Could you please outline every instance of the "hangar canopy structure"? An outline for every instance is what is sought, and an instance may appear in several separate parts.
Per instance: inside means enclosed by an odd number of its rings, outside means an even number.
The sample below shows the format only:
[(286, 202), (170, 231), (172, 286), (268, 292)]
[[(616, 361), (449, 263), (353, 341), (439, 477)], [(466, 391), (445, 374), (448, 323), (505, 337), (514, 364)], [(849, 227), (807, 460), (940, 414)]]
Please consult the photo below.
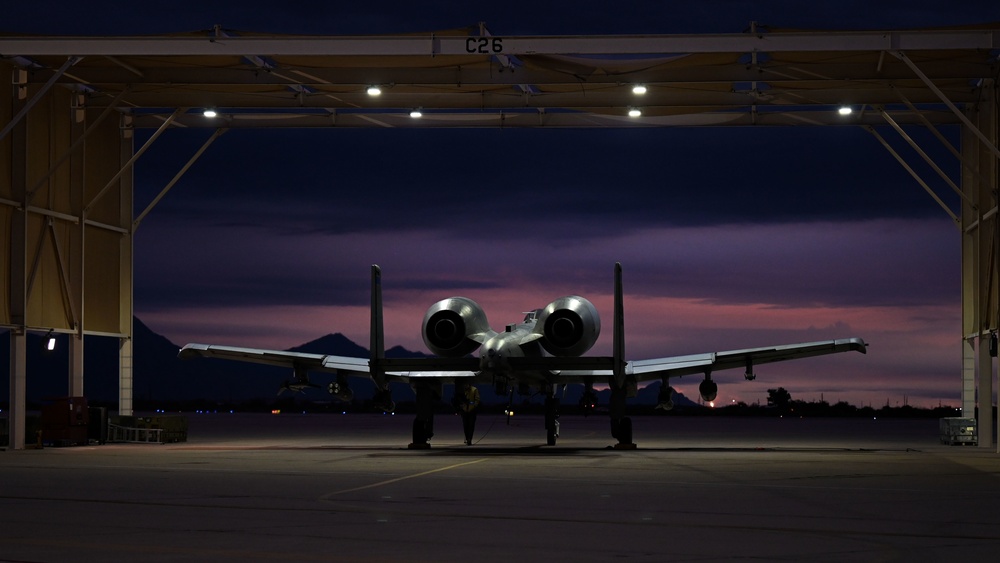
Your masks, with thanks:
[[(0, 70), (12, 77), (11, 88), (0, 88), (0, 230), (3, 234), (0, 325), (10, 329), (10, 445), (24, 448), (27, 332), (68, 333), (71, 344), (67, 394), (84, 396), (83, 335), (120, 338), (119, 413), (132, 413), (133, 234), (149, 212), (221, 133), (238, 128), (601, 128), (736, 126), (857, 126), (869, 130), (954, 222), (962, 234), (962, 335), (956, 335), (956, 365), (960, 342), (962, 411), (969, 417), (978, 407), (980, 445), (992, 444), (993, 359), (998, 325), (998, 123), (997, 84), (1000, 23), (952, 29), (872, 31), (797, 31), (752, 26), (742, 34), (582, 36), (498, 36), (482, 25), (431, 33), (384, 36), (302, 36), (236, 32), (221, 28), (181, 34), (131, 37), (71, 37), (0, 35)], [(215, 131), (144, 211), (133, 210), (133, 165), (166, 129), (210, 129)], [(906, 132), (912, 126), (930, 129), (959, 164), (960, 178), (950, 177)], [(903, 154), (916, 154), (935, 175), (925, 179)], [(141, 127), (155, 130), (137, 151), (133, 145), (133, 132)], [(952, 146), (941, 126), (960, 126), (960, 147)]]

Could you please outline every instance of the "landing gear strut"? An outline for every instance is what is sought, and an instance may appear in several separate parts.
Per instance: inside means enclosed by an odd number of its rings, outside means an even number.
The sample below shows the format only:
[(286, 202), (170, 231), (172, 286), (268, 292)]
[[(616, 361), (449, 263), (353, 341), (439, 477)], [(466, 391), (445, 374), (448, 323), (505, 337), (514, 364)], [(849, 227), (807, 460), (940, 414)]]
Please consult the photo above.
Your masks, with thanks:
[(560, 401), (557, 397), (551, 396), (547, 396), (545, 400), (545, 425), (547, 436), (547, 445), (551, 446), (555, 445), (559, 434), (558, 409)]
[(430, 448), (429, 440), (433, 435), (433, 419), (423, 419), (419, 417), (413, 421), (412, 438), (412, 442), (408, 445), (408, 449), (426, 449)]
[(638, 446), (632, 441), (632, 422), (630, 418), (626, 416), (626, 402), (627, 392), (624, 386), (620, 387), (613, 384), (611, 386), (611, 398), (609, 408), (611, 420), (611, 432), (613, 437), (619, 441), (613, 447), (616, 449), (634, 449)]
[(425, 449), (430, 448), (429, 440), (433, 437), (433, 419), (434, 415), (433, 411), (436, 395), (433, 389), (427, 385), (418, 385), (415, 387), (416, 397), (416, 417), (413, 423), (412, 437), (412, 441), (408, 446), (409, 449)]
[(391, 396), (391, 391), (387, 388), (383, 390), (376, 390), (373, 400), (373, 404), (376, 409), (388, 413), (395, 411), (395, 404)]

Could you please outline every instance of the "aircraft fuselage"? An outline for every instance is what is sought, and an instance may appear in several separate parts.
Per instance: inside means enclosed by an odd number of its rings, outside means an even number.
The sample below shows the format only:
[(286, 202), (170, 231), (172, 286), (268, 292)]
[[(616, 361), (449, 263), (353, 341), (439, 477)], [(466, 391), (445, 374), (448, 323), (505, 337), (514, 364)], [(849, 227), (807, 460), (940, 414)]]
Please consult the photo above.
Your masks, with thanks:
[[(524, 322), (508, 325), (504, 331), (495, 334), (483, 342), (479, 349), (480, 367), (480, 374), (513, 378), (515, 371), (508, 362), (508, 358), (533, 357), (539, 357), (544, 355), (535, 331), (536, 319), (530, 318)], [(547, 373), (537, 372), (525, 373), (521, 371), (517, 373), (519, 379), (523, 379), (528, 375), (533, 379), (545, 379)]]

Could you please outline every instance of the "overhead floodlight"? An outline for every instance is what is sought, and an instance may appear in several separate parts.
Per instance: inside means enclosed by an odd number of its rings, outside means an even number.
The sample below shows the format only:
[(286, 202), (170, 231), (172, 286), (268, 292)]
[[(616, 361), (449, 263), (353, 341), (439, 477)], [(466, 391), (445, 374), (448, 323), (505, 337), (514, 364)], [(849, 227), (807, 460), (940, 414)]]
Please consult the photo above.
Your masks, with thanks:
[(410, 114), (409, 114), (411, 118), (421, 118), (422, 116), (422, 112), (420, 108), (415, 109), (411, 110)]
[(204, 117), (210, 118), (214, 118), (218, 115), (216, 110), (213, 108), (206, 108), (203, 112)]
[(377, 85), (370, 85), (367, 89), (367, 94), (370, 96), (378, 96), (382, 94), (381, 88)]
[(641, 84), (637, 84), (632, 87), (632, 92), (637, 95), (642, 95), (646, 93), (647, 92), (647, 88), (645, 85)]
[(640, 117), (642, 114), (641, 110), (633, 107), (634, 108), (629, 108), (628, 113), (629, 117), (634, 117), (632, 118)]
[(853, 113), (853, 109), (849, 106), (843, 106), (838, 109), (838, 111), (839, 115), (844, 116), (845, 116), (849, 115)]
[(48, 351), (53, 351), (56, 346), (56, 338), (51, 328), (46, 335), (46, 340), (45, 349)]

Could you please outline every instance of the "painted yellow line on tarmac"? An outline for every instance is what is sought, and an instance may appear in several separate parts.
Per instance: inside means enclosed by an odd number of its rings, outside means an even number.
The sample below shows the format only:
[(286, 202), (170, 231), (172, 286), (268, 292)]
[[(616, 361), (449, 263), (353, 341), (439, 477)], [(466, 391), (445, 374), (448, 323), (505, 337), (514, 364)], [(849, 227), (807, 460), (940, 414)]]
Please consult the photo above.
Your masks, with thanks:
[(479, 459), (430, 470), (410, 475), (399, 477), (362, 486), (331, 492), (321, 496), (320, 500), (326, 500), (334, 496), (364, 490), (378, 487), (389, 484), (449, 470), (486, 461), (488, 458)]

